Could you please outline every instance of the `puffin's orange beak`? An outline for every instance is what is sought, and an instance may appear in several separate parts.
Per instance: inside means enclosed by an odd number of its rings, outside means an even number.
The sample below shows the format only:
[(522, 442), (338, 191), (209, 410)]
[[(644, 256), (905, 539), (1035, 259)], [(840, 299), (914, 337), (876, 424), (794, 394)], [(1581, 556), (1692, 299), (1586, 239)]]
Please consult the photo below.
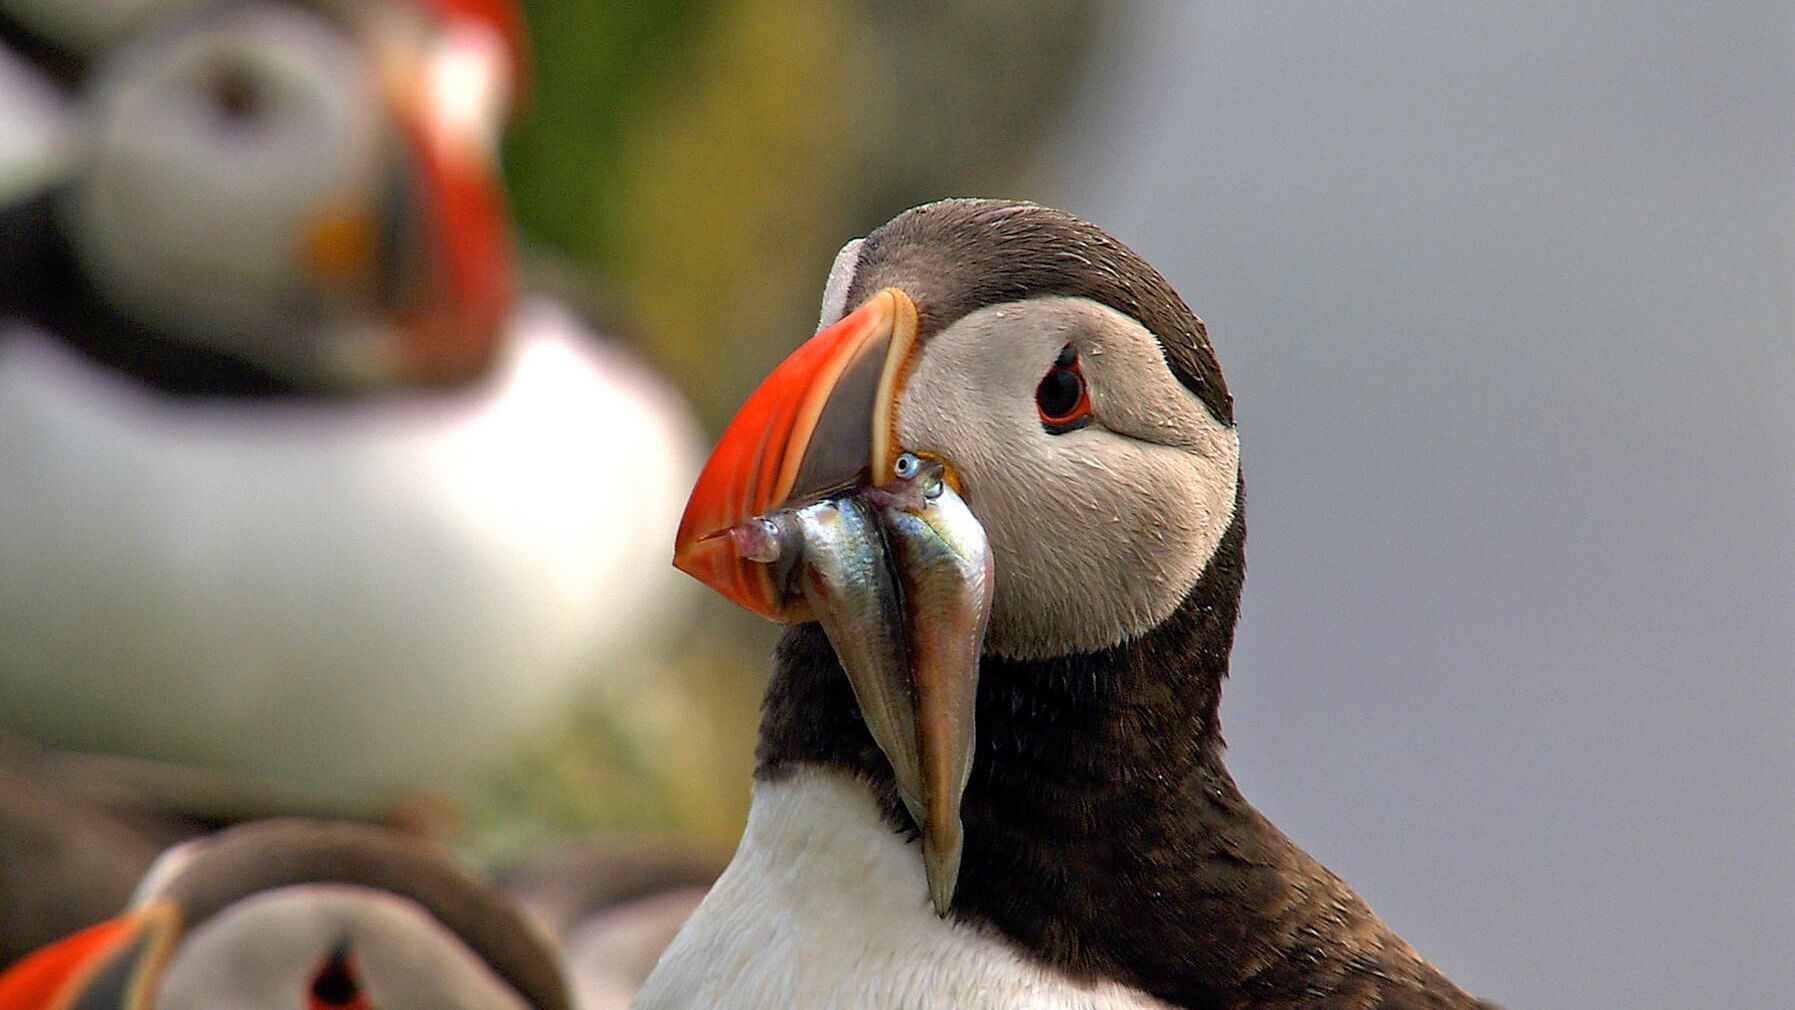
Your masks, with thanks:
[(734, 602), (761, 616), (787, 623), (807, 618), (803, 604), (786, 599), (773, 582), (768, 566), (741, 558), (728, 531), (756, 516), (870, 477), (874, 484), (890, 480), (897, 449), (892, 435), (898, 392), (917, 339), (917, 311), (904, 291), (887, 287), (833, 325), (817, 333), (783, 361), (751, 395), (724, 432), (696, 482), (676, 535), (674, 564)]
[(432, 9), (442, 20), (447, 43), (463, 57), (486, 62), (491, 80), (496, 87), (490, 112), (500, 119), (515, 114), (518, 103), (528, 94), (532, 70), (530, 45), (527, 26), (521, 7), (513, 0), (424, 0), (425, 6)]
[(399, 370), (424, 381), (457, 381), (481, 372), (495, 352), (514, 294), (509, 221), (493, 151), (473, 136), (455, 131), (453, 123), (432, 122), (425, 115), (403, 122), (416, 170), (417, 225), (426, 262), (415, 299), (400, 317)]
[(130, 914), (97, 924), (37, 951), (0, 974), (0, 1007), (4, 1010), (72, 1010), (91, 1007), (143, 1010), (154, 1001), (154, 976), (165, 958), (179, 919), (171, 904), (162, 900)]
[(509, 221), (498, 164), (498, 135), (503, 113), (492, 108), (496, 59), (469, 54), (406, 21), (369, 17), (360, 23), (361, 41), (382, 82), (392, 140), (390, 162), (368, 190), (329, 197), (312, 210), (300, 232), (298, 256), (315, 283), (350, 304), (371, 302), (379, 308), (381, 339), (348, 369), (385, 381), (449, 383), (480, 375), (495, 356), (514, 294)]

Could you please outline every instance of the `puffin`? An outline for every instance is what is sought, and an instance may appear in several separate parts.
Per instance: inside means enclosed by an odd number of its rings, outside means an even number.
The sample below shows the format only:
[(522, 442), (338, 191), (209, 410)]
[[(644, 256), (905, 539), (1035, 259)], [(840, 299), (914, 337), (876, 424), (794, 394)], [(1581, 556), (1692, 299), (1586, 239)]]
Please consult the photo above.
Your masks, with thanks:
[(0, 0), (0, 103), (18, 106), (0, 136), (0, 512), (0, 727), (58, 747), (142, 756), (297, 784), (342, 814), (372, 814), (414, 786), (448, 785), (490, 764), (584, 680), (628, 673), (682, 617), (692, 595), (658, 557), (701, 456), (697, 426), (683, 397), (645, 361), (595, 331), (578, 310), (519, 281), (497, 147), (526, 77), (522, 20), (508, 0), (388, 0), (366, 3)]
[(1043, 1010), (1482, 1007), (1380, 920), (1363, 900), (1248, 803), (1227, 770), (1218, 711), (1244, 582), (1244, 498), (1233, 404), (1204, 324), (1153, 266), (1103, 230), (1070, 214), (1025, 202), (953, 199), (913, 208), (841, 250), (826, 281), (819, 331), (771, 373), (725, 430), (693, 490), (675, 543), (675, 564), (743, 607), (784, 623), (763, 705), (748, 824), (731, 863), (664, 955), (635, 1005), (640, 1010), (683, 1008), (1039, 1008)]
[(285, 1010), (299, 1006), (313, 1010), (571, 1010), (573, 1005), (556, 953), (539, 929), (497, 891), (424, 842), (384, 829), (344, 822), (276, 820), (253, 822), (171, 849), (148, 870), (128, 911), (35, 952), (0, 974), (0, 1005), (10, 1010)]

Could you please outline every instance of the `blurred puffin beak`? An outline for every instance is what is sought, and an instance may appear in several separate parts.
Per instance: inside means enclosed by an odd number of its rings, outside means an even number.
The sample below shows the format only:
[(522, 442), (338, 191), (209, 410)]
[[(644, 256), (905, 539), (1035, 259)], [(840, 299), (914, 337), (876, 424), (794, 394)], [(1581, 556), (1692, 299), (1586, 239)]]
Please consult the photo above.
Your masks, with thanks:
[(456, 78), (464, 96), (474, 100), (477, 114), (494, 132), (515, 114), (530, 88), (531, 58), (527, 27), (520, 6), (510, 0), (433, 0), (448, 13), (442, 25), (443, 36), (434, 72)]
[(809, 618), (775, 583), (769, 566), (739, 556), (729, 531), (752, 518), (862, 481), (887, 482), (899, 451), (891, 435), (900, 383), (916, 345), (917, 315), (913, 301), (902, 290), (886, 288), (800, 346), (762, 382), (726, 428), (699, 477), (677, 530), (674, 565), (752, 612), (785, 624)]
[[(429, 114), (403, 122), (416, 172), (415, 217), (407, 222), (424, 264), (416, 291), (401, 294), (399, 371), (427, 381), (456, 381), (480, 372), (494, 355), (514, 293), (508, 216), (497, 171), (496, 150), (471, 132), (458, 132), (456, 121), (433, 120)], [(402, 268), (406, 253), (396, 250), (394, 259)]]
[(479, 375), (493, 359), (514, 294), (509, 221), (498, 165), (498, 133), (507, 103), (508, 77), (495, 41), (479, 49), (452, 32), (441, 42), (378, 21), (366, 30), (368, 47), (388, 97), (387, 117), (394, 140), (388, 169), (362, 194), (328, 199), (313, 209), (300, 231), (298, 257), (320, 288), (347, 302), (371, 301), (385, 321), (379, 341), (348, 369), (413, 383), (452, 383)]
[(154, 1003), (156, 979), (178, 929), (179, 916), (171, 902), (162, 900), (86, 929), (31, 954), (0, 975), (0, 1009), (19, 1010), (147, 1010)]
[(780, 622), (819, 620), (854, 691), (860, 714), (894, 772), (894, 785), (921, 833), (929, 896), (939, 915), (948, 915), (962, 859), (960, 805), (972, 762), (978, 671), (993, 577), (984, 533), (947, 477), (947, 460), (907, 461), (904, 475), (894, 465), (905, 450), (894, 439), (899, 394), (917, 351), (917, 309), (905, 292), (889, 287), (801, 346), (758, 387), (726, 429), (699, 478), (676, 535), (675, 565), (755, 613)]

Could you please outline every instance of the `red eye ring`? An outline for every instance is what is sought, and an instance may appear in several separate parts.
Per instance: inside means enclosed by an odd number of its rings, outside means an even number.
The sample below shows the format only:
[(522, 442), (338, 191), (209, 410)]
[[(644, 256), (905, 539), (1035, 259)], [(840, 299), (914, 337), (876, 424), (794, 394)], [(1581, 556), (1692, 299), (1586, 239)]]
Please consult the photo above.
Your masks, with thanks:
[(1092, 422), (1092, 407), (1087, 384), (1082, 374), (1076, 349), (1068, 344), (1038, 385), (1036, 392), (1037, 411), (1044, 429), (1051, 434), (1062, 434), (1085, 427)]

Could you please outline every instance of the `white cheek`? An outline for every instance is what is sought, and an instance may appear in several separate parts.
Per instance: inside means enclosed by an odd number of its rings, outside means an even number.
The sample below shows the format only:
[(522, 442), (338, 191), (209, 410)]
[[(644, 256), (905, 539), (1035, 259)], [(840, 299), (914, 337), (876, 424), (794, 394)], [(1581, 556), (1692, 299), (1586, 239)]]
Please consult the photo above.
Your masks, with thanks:
[[(1135, 321), (1087, 300), (1054, 297), (981, 309), (931, 339), (904, 389), (898, 415), (898, 435), (905, 448), (939, 451), (961, 473), (969, 506), (987, 530), (995, 563), (995, 595), (986, 651), (1018, 658), (1036, 658), (1097, 649), (1136, 637), (1166, 619), (1197, 583), (1234, 515), (1238, 470), (1238, 441), (1234, 430), (1218, 423), (1166, 368), (1156, 340)], [(1066, 343), (1079, 345), (1100, 425), (1057, 436), (1041, 428), (1033, 390)]]
[[(94, 88), (88, 109), (95, 137), (86, 173), (70, 192), (69, 221), (83, 267), (108, 301), (125, 314), (206, 344), (261, 360), (306, 353), (304, 347), (270, 346), (270, 334), (290, 336), (293, 310), (319, 306), (325, 290), (300, 266), (304, 235), (323, 209), (370, 200), (379, 184), (385, 128), (368, 66), (342, 36), (308, 13), (255, 6), (192, 34), (155, 40), (108, 62)], [(252, 121), (232, 123), (215, 112), (201, 82), (212, 72), (252, 51), (262, 109)]]

